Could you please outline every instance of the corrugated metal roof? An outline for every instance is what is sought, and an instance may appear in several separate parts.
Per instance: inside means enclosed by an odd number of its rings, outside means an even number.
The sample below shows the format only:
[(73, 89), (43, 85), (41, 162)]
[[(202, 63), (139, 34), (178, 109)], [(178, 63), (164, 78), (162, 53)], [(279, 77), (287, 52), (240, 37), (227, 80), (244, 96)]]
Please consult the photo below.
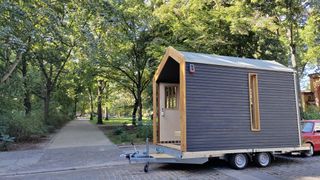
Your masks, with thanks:
[(182, 53), (184, 57), (186, 62), (195, 63), (209, 64), (216, 65), (227, 66), (244, 68), (259, 69), (266, 70), (279, 71), (290, 72), (294, 72), (294, 70), (283, 65), (275, 61), (262, 60), (254, 59), (244, 58), (225, 56), (207, 54), (199, 53), (195, 53), (180, 51), (178, 52)]

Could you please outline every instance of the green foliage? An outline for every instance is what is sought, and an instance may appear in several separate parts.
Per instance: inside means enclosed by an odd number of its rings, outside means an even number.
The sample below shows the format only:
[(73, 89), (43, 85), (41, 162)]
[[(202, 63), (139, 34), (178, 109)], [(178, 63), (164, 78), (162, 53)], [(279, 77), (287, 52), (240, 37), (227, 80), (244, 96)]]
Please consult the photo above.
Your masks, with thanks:
[(309, 107), (305, 110), (307, 111), (302, 113), (302, 118), (305, 120), (307, 120), (320, 119), (320, 114), (319, 109), (315, 106), (307, 106)]
[(0, 135), (0, 151), (3, 150), (8, 150), (9, 145), (14, 142), (15, 138), (16, 137), (12, 137), (8, 135)]
[(120, 136), (121, 143), (122, 142), (130, 142), (132, 140), (130, 136), (127, 132), (123, 132)]
[(73, 119), (73, 116), (67, 115), (69, 114), (64, 114), (60, 112), (54, 112), (56, 113), (51, 113), (49, 117), (49, 121), (48, 119), (47, 124), (51, 133), (53, 131), (56, 129), (60, 128), (68, 122)]
[(124, 131), (122, 127), (117, 127), (117, 128), (113, 130), (113, 134), (115, 135), (119, 135), (123, 133)]
[(283, 44), (280, 42), (276, 31), (272, 31), (265, 26), (259, 27), (255, 26), (256, 21), (266, 23), (271, 20), (265, 20), (261, 16), (261, 20), (255, 19), (260, 13), (254, 3), (247, 1), (228, 1), (228, 4), (224, 1), (204, 2), (197, 0), (192, 0), (188, 3), (183, 3), (183, 1), (171, 1), (160, 5), (154, 10), (155, 14), (163, 24), (162, 26), (163, 36), (170, 44), (184, 50), (191, 51), (217, 54), (222, 55), (228, 55), (240, 57), (249, 57), (276, 60), (284, 63), (284, 59), (286, 49), (283, 49)]
[[(112, 142), (116, 144), (129, 144), (132, 142), (134, 142), (136, 144), (144, 144), (147, 136), (147, 128), (149, 132), (148, 133), (149, 141), (152, 141), (152, 126), (147, 126), (143, 125), (145, 126), (136, 126), (138, 127), (130, 126), (125, 126), (127, 127), (121, 126), (112, 126), (108, 128), (104, 129), (105, 133)], [(105, 126), (108, 127), (108, 125)]]
[(8, 135), (15, 137), (17, 141), (21, 141), (30, 139), (31, 138), (35, 138), (40, 137), (46, 134), (47, 130), (42, 118), (40, 112), (34, 112), (27, 116), (22, 115), (24, 114), (17, 114), (12, 117), (7, 123), (7, 131)]
[(136, 137), (139, 138), (144, 138), (144, 140), (147, 136), (149, 139), (150, 140), (152, 140), (153, 134), (152, 132), (153, 130), (152, 126), (142, 125), (143, 126), (138, 126), (137, 131)]
[[(1, 80), (0, 85), (0, 126), (4, 127), (3, 134), (15, 137), (17, 141), (27, 140), (45, 135), (48, 131), (60, 127), (67, 121), (74, 117), (73, 107), (73, 98), (72, 89), (76, 88), (74, 81), (74, 76), (67, 76), (70, 72), (65, 69), (70, 69), (69, 64), (72, 49), (77, 38), (78, 26), (74, 26), (75, 19), (74, 15), (78, 13), (76, 10), (75, 4), (71, 1), (67, 1), (51, 4), (41, 1), (0, 1), (0, 76)], [(51, 108), (50, 119), (44, 119), (43, 103), (47, 100)], [(1, 81), (3, 77), (8, 77), (5, 81)], [(73, 9), (72, 14), (70, 9)]]
[(7, 128), (4, 126), (0, 126), (0, 151), (5, 150), (5, 151), (8, 150), (9, 145), (13, 142), (14, 142), (15, 138), (10, 136), (11, 135), (6, 134)]

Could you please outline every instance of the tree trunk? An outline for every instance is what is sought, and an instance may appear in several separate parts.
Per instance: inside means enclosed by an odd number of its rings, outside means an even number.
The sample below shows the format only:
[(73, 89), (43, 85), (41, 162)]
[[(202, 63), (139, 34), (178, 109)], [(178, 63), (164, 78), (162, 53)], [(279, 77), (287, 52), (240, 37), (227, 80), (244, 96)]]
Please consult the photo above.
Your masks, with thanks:
[(289, 43), (290, 49), (290, 56), (288, 64), (288, 66), (296, 70), (297, 70), (296, 53), (296, 45), (294, 41), (293, 26), (292, 23), (289, 28), (287, 30), (287, 36), (289, 40), (290, 44)]
[(100, 81), (102, 80), (98, 81), (98, 93), (97, 102), (98, 100), (97, 105), (97, 114), (98, 118), (97, 120), (97, 124), (103, 124), (102, 117), (102, 93), (103, 89), (102, 85), (102, 81)]
[(24, 95), (24, 101), (25, 115), (28, 115), (31, 111), (31, 107), (30, 92), (28, 87), (27, 76), (27, 63), (25, 58), (23, 56), (22, 61), (22, 69), (23, 83), (25, 92)]
[(44, 120), (47, 124), (49, 121), (49, 114), (50, 106), (49, 108), (50, 104), (50, 91), (46, 90), (46, 94), (44, 98)]
[(15, 60), (14, 64), (11, 65), (11, 67), (9, 67), (9, 71), (2, 77), (1, 76), (0, 84), (4, 83), (11, 75), (16, 68), (18, 64), (19, 64), (22, 59), (22, 56), (23, 52), (17, 52), (16, 62)]
[(105, 120), (109, 120), (109, 114), (107, 102), (108, 102), (109, 94), (109, 84), (106, 84), (105, 87), (105, 99), (106, 103), (105, 110)]
[(44, 120), (47, 124), (49, 121), (50, 105), (51, 93), (52, 87), (52, 83), (49, 79), (46, 84), (45, 94), (44, 99)]
[(77, 105), (78, 101), (78, 97), (76, 94), (74, 101), (74, 112), (75, 118), (77, 115)]
[(138, 114), (138, 124), (139, 126), (142, 125), (142, 100), (141, 93), (139, 93), (138, 96), (138, 111), (139, 109)]
[(136, 126), (136, 115), (138, 107), (138, 101), (136, 100), (134, 104), (132, 115), (132, 125), (135, 126)]
[(94, 109), (93, 104), (93, 96), (91, 88), (89, 86), (88, 90), (89, 92), (90, 106), (90, 120), (93, 120), (93, 110), (94, 112), (93, 107)]
[(109, 120), (109, 118), (108, 107), (106, 105), (105, 110), (105, 120)]
[[(297, 65), (297, 58), (296, 45), (294, 39), (294, 27), (291, 21), (290, 27), (287, 30), (287, 34), (290, 44), (290, 56), (289, 61), (288, 63), (289, 67), (293, 68), (297, 73), (295, 78), (296, 82), (296, 87), (295, 87), (297, 91), (297, 97), (299, 109), (300, 114), (302, 113), (302, 109), (301, 98), (300, 93), (301, 95), (300, 84), (300, 77)], [(301, 73), (303, 73), (302, 71)]]

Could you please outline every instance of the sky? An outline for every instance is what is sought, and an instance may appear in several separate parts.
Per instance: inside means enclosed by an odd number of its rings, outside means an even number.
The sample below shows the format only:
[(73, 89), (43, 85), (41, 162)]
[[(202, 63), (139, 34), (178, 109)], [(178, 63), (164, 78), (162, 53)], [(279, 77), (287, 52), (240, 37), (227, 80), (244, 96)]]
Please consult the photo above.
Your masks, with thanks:
[(303, 91), (308, 90), (310, 89), (309, 84), (309, 79), (308, 74), (311, 74), (316, 72), (320, 72), (319, 66), (318, 68), (316, 65), (312, 64), (307, 64), (305, 70), (303, 74), (304, 74), (300, 81), (300, 89)]

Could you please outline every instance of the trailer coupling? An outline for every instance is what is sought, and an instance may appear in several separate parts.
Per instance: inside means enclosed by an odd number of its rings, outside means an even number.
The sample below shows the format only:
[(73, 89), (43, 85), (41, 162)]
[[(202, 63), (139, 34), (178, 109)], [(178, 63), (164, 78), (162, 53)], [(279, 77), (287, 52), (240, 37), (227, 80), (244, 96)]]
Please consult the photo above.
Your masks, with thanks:
[(133, 153), (129, 153), (121, 154), (120, 157), (124, 157), (129, 160), (130, 165), (132, 161), (135, 162), (145, 163), (144, 169), (144, 173), (145, 172), (147, 173), (149, 169), (149, 164), (151, 161), (155, 161), (155, 159), (151, 156), (149, 154), (149, 139), (147, 136), (146, 141), (146, 151), (142, 153), (139, 152), (133, 142), (131, 143), (132, 147), (133, 145), (134, 151)]
[(142, 154), (137, 151), (138, 152), (131, 153), (121, 154), (120, 157), (123, 157), (129, 160), (130, 165), (132, 161), (133, 162), (140, 163), (145, 163), (144, 170), (145, 173), (147, 173), (149, 169), (149, 166), (150, 162), (155, 162), (155, 158), (154, 158), (146, 153), (145, 152), (143, 153)]

